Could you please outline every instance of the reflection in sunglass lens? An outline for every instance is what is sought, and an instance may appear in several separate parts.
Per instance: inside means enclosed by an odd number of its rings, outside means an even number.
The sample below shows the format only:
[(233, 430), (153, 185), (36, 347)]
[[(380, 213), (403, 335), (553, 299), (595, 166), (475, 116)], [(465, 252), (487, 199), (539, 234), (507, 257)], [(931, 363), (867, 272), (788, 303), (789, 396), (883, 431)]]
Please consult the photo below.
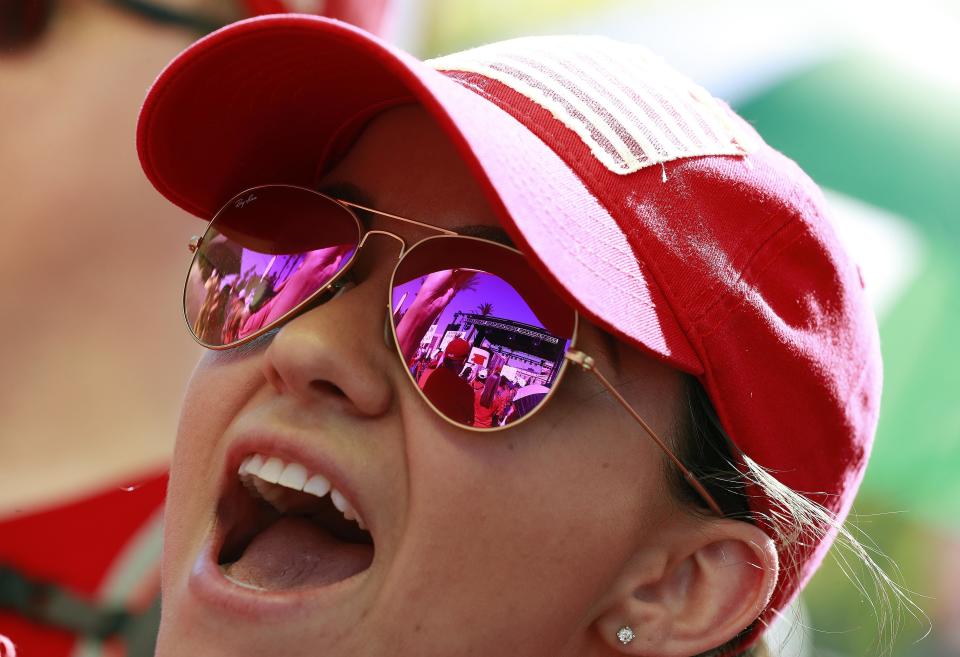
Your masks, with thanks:
[(200, 343), (213, 347), (229, 345), (271, 327), (336, 277), (350, 262), (357, 249), (360, 233), (358, 222), (350, 212), (331, 200), (307, 190), (283, 186), (258, 187), (234, 198), (219, 212), (205, 233), (195, 254), (184, 292), (185, 317)]
[(574, 313), (533, 272), (520, 254), (501, 246), (477, 240), (440, 238), (423, 242), (408, 253), (395, 273), (392, 291), (393, 318), (399, 350), (416, 385), (435, 408), (448, 419), (470, 427), (490, 429), (513, 424), (533, 412), (542, 403), (558, 380), (574, 331)]

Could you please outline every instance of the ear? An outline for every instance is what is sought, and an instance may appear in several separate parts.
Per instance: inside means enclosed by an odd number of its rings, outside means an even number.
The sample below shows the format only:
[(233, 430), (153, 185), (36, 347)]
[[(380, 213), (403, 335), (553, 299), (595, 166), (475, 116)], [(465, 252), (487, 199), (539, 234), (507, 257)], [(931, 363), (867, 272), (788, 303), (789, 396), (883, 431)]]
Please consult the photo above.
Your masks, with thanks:
[[(760, 615), (770, 598), (777, 580), (778, 560), (774, 542), (757, 526), (737, 520), (715, 519), (672, 531), (654, 545), (648, 545), (623, 570), (609, 591), (594, 625), (601, 641), (618, 654), (651, 657), (688, 657), (717, 647), (733, 638)], [(634, 634), (632, 640), (624, 644), (617, 636), (624, 626)]]

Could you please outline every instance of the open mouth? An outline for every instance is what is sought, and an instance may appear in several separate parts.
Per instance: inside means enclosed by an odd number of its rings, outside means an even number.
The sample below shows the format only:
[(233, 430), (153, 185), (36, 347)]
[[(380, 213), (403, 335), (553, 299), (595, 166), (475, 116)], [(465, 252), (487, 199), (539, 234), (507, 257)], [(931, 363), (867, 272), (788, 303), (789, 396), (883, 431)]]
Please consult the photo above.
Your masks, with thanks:
[(218, 510), (218, 518), (224, 530), (224, 542), (216, 559), (221, 571), (234, 584), (255, 590), (276, 591), (323, 586), (344, 580), (369, 568), (374, 556), (373, 539), (358, 511), (323, 475), (310, 472), (303, 464), (252, 453), (244, 459)]

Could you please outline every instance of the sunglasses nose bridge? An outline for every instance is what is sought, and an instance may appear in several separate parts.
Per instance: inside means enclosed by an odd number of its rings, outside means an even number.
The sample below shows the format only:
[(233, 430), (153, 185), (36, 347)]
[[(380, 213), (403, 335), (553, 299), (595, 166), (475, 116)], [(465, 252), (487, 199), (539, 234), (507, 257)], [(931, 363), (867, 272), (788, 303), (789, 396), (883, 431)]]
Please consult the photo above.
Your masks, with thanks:
[(371, 235), (378, 235), (390, 238), (394, 240), (399, 244), (399, 248), (396, 254), (396, 264), (392, 266), (388, 266), (387, 269), (389, 271), (395, 268), (404, 257), (408, 250), (406, 240), (398, 234), (389, 231), (378, 229), (372, 229), (365, 232), (362, 237), (357, 248), (357, 253), (356, 257), (359, 258), (362, 251), (368, 240)]
[(368, 239), (371, 235), (380, 235), (389, 237), (399, 242), (401, 247), (400, 252), (401, 256), (407, 249), (406, 241), (400, 236), (392, 232), (376, 229), (373, 230), (368, 230), (360, 241), (359, 248), (363, 248)]

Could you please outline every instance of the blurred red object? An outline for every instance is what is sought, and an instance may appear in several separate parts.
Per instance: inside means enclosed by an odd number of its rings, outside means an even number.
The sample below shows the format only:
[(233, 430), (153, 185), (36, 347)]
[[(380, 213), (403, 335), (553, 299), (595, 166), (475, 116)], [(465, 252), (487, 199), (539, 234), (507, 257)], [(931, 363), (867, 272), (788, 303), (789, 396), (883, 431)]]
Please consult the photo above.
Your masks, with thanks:
[(304, 13), (324, 16), (348, 22), (368, 31), (379, 34), (385, 27), (390, 0), (368, 0), (364, 2), (353, 0), (243, 0), (251, 15), (282, 13)]
[[(161, 539), (161, 513), (167, 485), (166, 471), (151, 473), (131, 480), (135, 486), (114, 485), (63, 504), (13, 516), (0, 522), (0, 627), (21, 656), (68, 657), (84, 637), (76, 632), (55, 625), (63, 610), (53, 609), (63, 594), (84, 602), (105, 614), (111, 611), (136, 615), (149, 608), (159, 595), (159, 555)], [(104, 653), (118, 656), (128, 654), (118, 637), (104, 642)], [(27, 601), (30, 612), (14, 608), (22, 601)], [(47, 615), (53, 623), (27, 619)]]

